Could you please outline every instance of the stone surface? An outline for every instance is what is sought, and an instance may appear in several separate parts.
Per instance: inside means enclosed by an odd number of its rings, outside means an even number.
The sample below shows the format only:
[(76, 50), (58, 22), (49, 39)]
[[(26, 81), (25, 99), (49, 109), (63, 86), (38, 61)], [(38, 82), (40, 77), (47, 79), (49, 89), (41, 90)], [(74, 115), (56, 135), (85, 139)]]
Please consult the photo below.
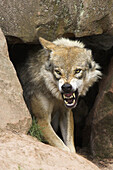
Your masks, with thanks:
[(7, 133), (1, 133), (0, 136), (0, 169), (17, 170), (21, 169), (24, 170), (60, 170), (79, 170), (77, 169), (84, 170), (99, 170), (99, 168), (95, 165), (81, 156), (80, 156), (76, 154), (71, 154), (60, 150), (51, 146), (38, 142), (37, 139), (33, 138), (33, 137), (22, 134), (21, 135), (17, 134), (9, 133), (5, 132)]
[(94, 113), (92, 125), (91, 140), (91, 146), (92, 152), (95, 157), (106, 158), (113, 158), (113, 56), (107, 73), (103, 77), (103, 79), (100, 86), (100, 91), (93, 109)]
[(113, 35), (113, 0), (105, 0), (107, 1), (101, 0), (94, 0), (96, 1), (90, 0), (80, 0), (80, 3), (78, 7), (79, 9), (78, 20), (77, 25), (77, 29), (75, 31), (75, 35), (78, 36), (84, 36), (88, 35), (99, 34), (108, 33)]
[(46, 1), (38, 0), (31, 0), (33, 1), (27, 0), (26, 1), (20, 0), (0, 0), (0, 26), (10, 42), (14, 43), (18, 42), (32, 42), (30, 43), (38, 42), (38, 37), (41, 36), (49, 40), (53, 40), (65, 34), (69, 36), (69, 33), (78, 37), (89, 35), (106, 33), (112, 35), (113, 35), (113, 0), (97, 0), (93, 1), (89, 0), (83, 1), (85, 0), (74, 0), (76, 1), (70, 0), (44, 0)]
[(5, 129), (17, 132), (27, 133), (31, 125), (31, 117), (29, 111), (28, 111), (22, 96), (22, 89), (18, 79), (16, 75), (16, 72), (10, 60), (8, 55), (7, 44), (4, 36), (1, 30), (0, 31), (0, 131), (7, 130)]

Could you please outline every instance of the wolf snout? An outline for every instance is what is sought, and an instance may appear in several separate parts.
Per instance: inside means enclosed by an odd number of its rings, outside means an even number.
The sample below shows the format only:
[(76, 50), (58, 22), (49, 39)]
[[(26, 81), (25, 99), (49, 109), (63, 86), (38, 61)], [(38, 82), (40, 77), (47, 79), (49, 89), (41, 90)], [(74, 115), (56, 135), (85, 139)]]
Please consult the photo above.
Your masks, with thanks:
[(68, 83), (66, 83), (62, 85), (62, 88), (63, 92), (68, 93), (72, 91), (72, 85)]

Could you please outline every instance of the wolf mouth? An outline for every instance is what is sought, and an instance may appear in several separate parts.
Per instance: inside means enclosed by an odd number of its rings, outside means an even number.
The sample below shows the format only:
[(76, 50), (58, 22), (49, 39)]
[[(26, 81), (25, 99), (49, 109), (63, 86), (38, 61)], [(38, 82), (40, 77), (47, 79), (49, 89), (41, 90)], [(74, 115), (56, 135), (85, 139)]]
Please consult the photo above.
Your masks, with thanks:
[(73, 108), (77, 105), (78, 97), (78, 90), (74, 91), (76, 92), (64, 93), (62, 93), (62, 97), (66, 106), (69, 108)]

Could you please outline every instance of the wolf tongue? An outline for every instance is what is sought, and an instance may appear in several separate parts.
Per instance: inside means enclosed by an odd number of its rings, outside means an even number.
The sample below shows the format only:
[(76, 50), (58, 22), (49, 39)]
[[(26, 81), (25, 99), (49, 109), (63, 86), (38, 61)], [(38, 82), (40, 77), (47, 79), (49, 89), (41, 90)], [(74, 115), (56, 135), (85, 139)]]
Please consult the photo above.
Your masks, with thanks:
[(67, 101), (70, 105), (73, 101), (73, 99), (68, 99)]
[(65, 96), (68, 97), (72, 96), (74, 94), (72, 93), (66, 93)]

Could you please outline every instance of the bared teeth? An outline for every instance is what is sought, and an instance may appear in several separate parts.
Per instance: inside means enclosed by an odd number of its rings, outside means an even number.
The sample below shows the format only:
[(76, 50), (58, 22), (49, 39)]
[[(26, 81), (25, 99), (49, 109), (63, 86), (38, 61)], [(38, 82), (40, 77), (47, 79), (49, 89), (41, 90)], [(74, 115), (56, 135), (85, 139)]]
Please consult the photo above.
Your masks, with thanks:
[(65, 95), (63, 93), (63, 98), (66, 99)]
[(67, 106), (68, 104), (68, 103), (65, 99), (64, 101), (66, 104)]
[(74, 92), (73, 95), (74, 99), (76, 96)]
[(75, 103), (75, 101), (76, 103), (75, 98), (72, 103), (68, 103), (65, 99), (64, 101), (67, 106), (73, 106)]
[(64, 101), (67, 106), (73, 106), (75, 103), (76, 102), (75, 97), (76, 97), (75, 93), (72, 93), (70, 96), (66, 96), (66, 94), (63, 94)]
[(73, 94), (68, 97), (64, 95), (66, 94), (63, 94), (63, 98), (65, 99), (69, 99), (77, 97), (75, 95), (75, 93), (73, 93)]
[(76, 107), (78, 98), (78, 90), (77, 90), (74, 92), (66, 93), (62, 94), (63, 99), (65, 104), (68, 108), (72, 108)]

